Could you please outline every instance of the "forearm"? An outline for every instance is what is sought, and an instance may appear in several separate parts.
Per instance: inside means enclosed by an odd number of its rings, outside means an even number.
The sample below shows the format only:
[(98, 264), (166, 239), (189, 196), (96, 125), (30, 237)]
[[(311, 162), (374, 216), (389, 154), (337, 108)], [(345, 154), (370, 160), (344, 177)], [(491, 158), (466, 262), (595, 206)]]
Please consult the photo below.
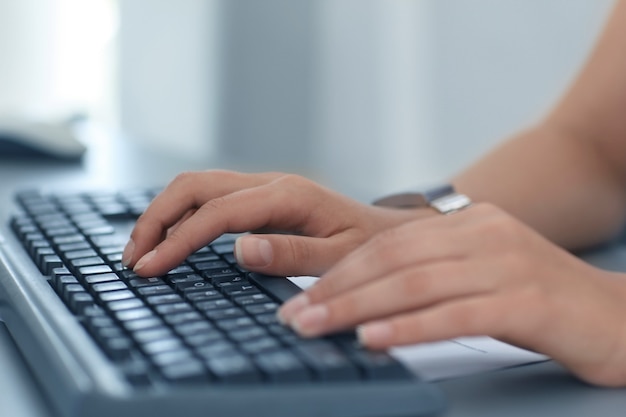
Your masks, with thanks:
[(453, 182), (460, 191), (467, 194), (475, 201), (489, 201), (505, 209), (558, 244), (573, 249), (592, 245), (608, 239), (619, 231), (624, 221), (626, 212), (626, 187), (620, 175), (615, 173), (602, 155), (590, 142), (573, 137), (545, 123), (521, 134), (506, 142), (453, 179)]
[(568, 248), (580, 248), (606, 240), (619, 231), (624, 222), (626, 210), (626, 0), (620, 0), (617, 4), (594, 50), (579, 76), (555, 108), (542, 123), (505, 143), (452, 180), (459, 189), (478, 201), (490, 201), (507, 210), (555, 242)]

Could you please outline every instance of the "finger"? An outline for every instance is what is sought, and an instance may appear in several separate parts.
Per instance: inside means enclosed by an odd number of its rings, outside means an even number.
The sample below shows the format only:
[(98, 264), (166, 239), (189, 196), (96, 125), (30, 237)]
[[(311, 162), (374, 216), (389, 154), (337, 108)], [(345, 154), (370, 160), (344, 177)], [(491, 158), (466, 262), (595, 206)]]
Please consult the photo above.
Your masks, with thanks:
[(457, 226), (459, 222), (447, 217), (438, 217), (421, 220), (382, 232), (348, 255), (327, 273), (312, 287), (284, 305), (281, 311), (285, 320), (290, 320), (295, 313), (308, 304), (316, 304), (369, 282), (390, 275), (399, 270), (445, 259), (462, 259), (471, 247), (470, 241), (459, 237), (461, 232)]
[(124, 254), (125, 265), (133, 266), (135, 262), (153, 248), (164, 239), (167, 229), (179, 223), (186, 213), (199, 207), (211, 199), (243, 189), (269, 182), (278, 175), (274, 173), (260, 174), (246, 174), (224, 171), (206, 171), (180, 174), (156, 197), (138, 220), (131, 234), (131, 238)]
[(377, 280), (334, 297), (326, 302), (309, 306), (299, 312), (289, 321), (281, 314), (283, 321), (289, 322), (296, 331), (304, 336), (315, 336), (349, 328), (358, 324), (427, 307), (441, 302), (463, 297), (473, 296), (493, 290), (496, 282), (490, 274), (477, 273), (478, 264), (473, 269), (464, 262), (452, 262), (438, 263), (404, 269), (384, 278)]
[(319, 276), (340, 259), (350, 246), (349, 237), (342, 234), (327, 238), (290, 235), (257, 234), (244, 236), (237, 239), (235, 246), (235, 255), (238, 263), (246, 269), (271, 275), (290, 276), (304, 275)]
[(489, 295), (480, 295), (475, 297), (463, 298), (435, 305), (426, 309), (400, 315), (385, 319), (364, 324), (357, 329), (359, 340), (363, 345), (373, 349), (384, 349), (394, 346), (445, 340), (460, 337), (485, 335), (499, 338), (505, 334), (510, 310), (507, 298)]
[(149, 276), (162, 274), (179, 264), (191, 253), (210, 242), (225, 232), (237, 233), (267, 227), (272, 227), (283, 230), (298, 230), (307, 219), (316, 199), (313, 194), (287, 188), (276, 182), (268, 184), (235, 192), (219, 198), (213, 199), (203, 205), (154, 249), (139, 260), (135, 266), (135, 271), (142, 276)]
[(196, 209), (193, 209), (189, 210), (181, 217), (179, 221), (177, 221), (174, 225), (167, 229), (165, 236), (167, 236), (174, 232), (179, 226), (187, 220), (195, 213)]

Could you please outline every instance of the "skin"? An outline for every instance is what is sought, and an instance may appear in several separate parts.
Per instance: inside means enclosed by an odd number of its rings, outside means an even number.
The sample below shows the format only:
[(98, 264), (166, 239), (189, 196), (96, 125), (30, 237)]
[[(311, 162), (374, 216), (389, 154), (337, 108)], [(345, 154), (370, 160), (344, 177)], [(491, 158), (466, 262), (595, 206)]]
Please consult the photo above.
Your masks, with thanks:
[(180, 174), (140, 217), (124, 254), (124, 263), (143, 276), (160, 275), (181, 262), (186, 256), (226, 231), (280, 231), (292, 234), (263, 233), (240, 238), (235, 245), (237, 261), (250, 270), (279, 275), (321, 275), (316, 284), (282, 306), (278, 317), (304, 336), (314, 336), (356, 326), (361, 343), (374, 349), (472, 335), (487, 335), (549, 355), (584, 381), (603, 386), (626, 386), (626, 275), (593, 268), (570, 253), (610, 239), (624, 226), (626, 211), (626, 1), (619, 1), (587, 64), (562, 100), (543, 120), (500, 146), (451, 180), (457, 189), (471, 197), (476, 205), (447, 217), (428, 209), (396, 210), (365, 205), (335, 193), (301, 177), (276, 173), (254, 174), (214, 171)]

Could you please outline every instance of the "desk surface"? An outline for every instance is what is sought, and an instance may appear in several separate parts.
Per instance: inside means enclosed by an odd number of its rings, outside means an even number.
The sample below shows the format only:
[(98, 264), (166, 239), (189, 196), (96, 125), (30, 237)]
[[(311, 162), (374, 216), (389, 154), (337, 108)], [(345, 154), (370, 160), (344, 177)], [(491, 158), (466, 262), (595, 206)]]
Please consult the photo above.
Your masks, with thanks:
[[(609, 416), (623, 416), (626, 408), (626, 389), (600, 389), (588, 386), (570, 377), (566, 371), (553, 362), (547, 362), (450, 380), (437, 383), (448, 398), (449, 408), (444, 417), (535, 416), (558, 416), (579, 417), (592, 415)], [(7, 218), (12, 194), (16, 189), (40, 187), (58, 188), (95, 186), (113, 188), (128, 187), (134, 185), (161, 185), (166, 183), (177, 173), (183, 170), (216, 167), (209, 162), (201, 163), (167, 157), (126, 144), (106, 143), (107, 138), (100, 137), (100, 142), (94, 144), (82, 162), (68, 163), (40, 160), (5, 160), (0, 155), (0, 197), (5, 204), (0, 204), (0, 215), (3, 220)], [(40, 395), (40, 391), (5, 327), (0, 323), (0, 395), (2, 405), (2, 414), (14, 417), (52, 417)], [(626, 248), (616, 247), (589, 256), (590, 261), (615, 269), (626, 270)]]

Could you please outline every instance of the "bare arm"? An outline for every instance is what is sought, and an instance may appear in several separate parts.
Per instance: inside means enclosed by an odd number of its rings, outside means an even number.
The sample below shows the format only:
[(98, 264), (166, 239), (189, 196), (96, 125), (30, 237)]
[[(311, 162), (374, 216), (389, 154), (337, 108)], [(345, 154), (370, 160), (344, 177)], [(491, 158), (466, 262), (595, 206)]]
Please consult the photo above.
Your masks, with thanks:
[(356, 326), (362, 345), (379, 349), (399, 345), (475, 335), (486, 335), (547, 354), (587, 382), (605, 386), (626, 386), (626, 327), (622, 321), (626, 313), (626, 275), (594, 268), (546, 239), (572, 249), (603, 241), (618, 231), (625, 221), (626, 207), (626, 0), (620, 0), (595, 50), (584, 70), (556, 108), (539, 125), (507, 141), (454, 179), (457, 188), (481, 203), (451, 216), (434, 216), (413, 221), (381, 232), (340, 260), (311, 288), (286, 303), (280, 310), (280, 319), (305, 336), (313, 336)]
[(503, 208), (524, 221), (556, 243), (572, 249), (591, 245), (607, 239), (617, 232), (625, 221), (626, 211), (626, 1), (619, 1), (594, 51), (576, 81), (551, 113), (535, 127), (518, 135), (497, 148), (452, 180), (457, 187), (477, 201), (489, 201)]

